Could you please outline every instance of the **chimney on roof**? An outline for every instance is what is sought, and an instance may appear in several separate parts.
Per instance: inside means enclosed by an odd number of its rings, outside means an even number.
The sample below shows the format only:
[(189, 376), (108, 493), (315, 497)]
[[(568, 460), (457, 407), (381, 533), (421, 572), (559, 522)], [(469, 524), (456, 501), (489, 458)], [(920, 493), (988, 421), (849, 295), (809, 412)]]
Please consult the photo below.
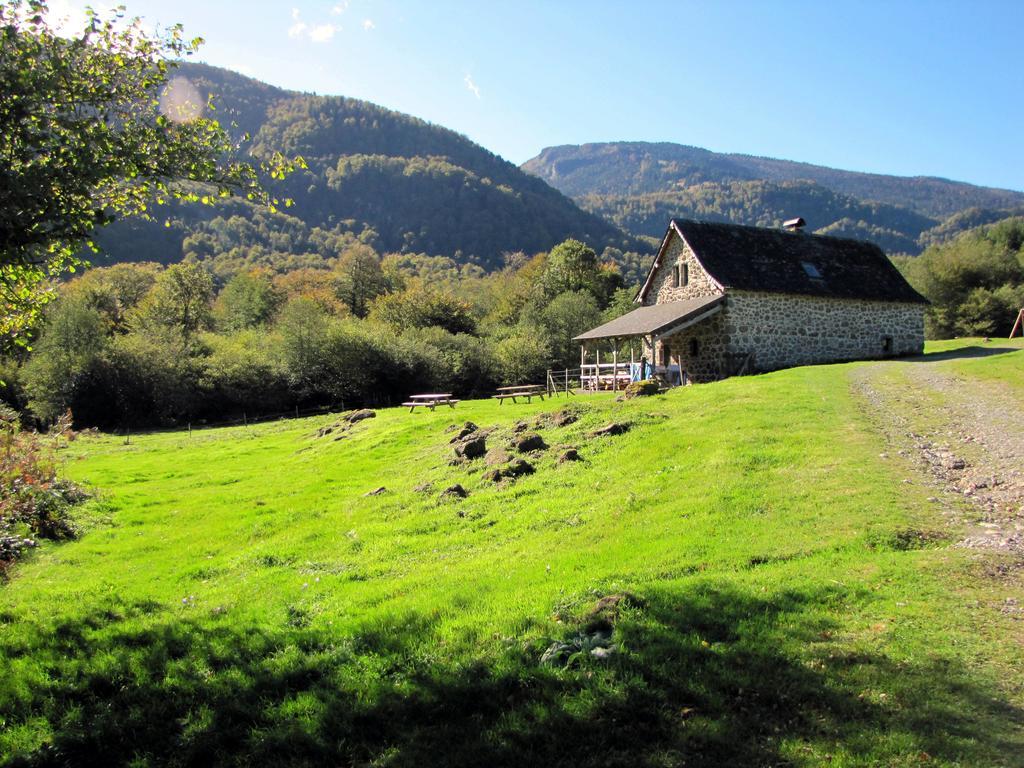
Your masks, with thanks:
[(801, 217), (797, 217), (792, 219), (786, 220), (783, 224), (783, 228), (788, 231), (795, 232), (801, 231), (806, 224), (805, 220)]

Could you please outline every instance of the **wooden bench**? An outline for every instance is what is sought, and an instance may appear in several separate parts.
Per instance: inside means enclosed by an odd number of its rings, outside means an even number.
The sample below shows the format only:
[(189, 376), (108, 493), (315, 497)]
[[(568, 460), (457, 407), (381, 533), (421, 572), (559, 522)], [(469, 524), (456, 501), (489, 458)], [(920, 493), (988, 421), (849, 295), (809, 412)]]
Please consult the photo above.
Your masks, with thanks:
[(427, 394), (411, 395), (409, 401), (402, 403), (402, 407), (410, 407), (410, 413), (414, 412), (416, 407), (428, 407), (432, 411), (439, 405), (447, 405), (453, 409), (460, 400), (452, 398), (451, 393), (429, 393)]
[(491, 397), (499, 400), (499, 405), (502, 405), (505, 399), (510, 399), (515, 403), (521, 397), (526, 399), (528, 403), (532, 401), (532, 397), (539, 397), (542, 401), (547, 393), (546, 388), (538, 385), (519, 385), (515, 386), (497, 388), (499, 392)]

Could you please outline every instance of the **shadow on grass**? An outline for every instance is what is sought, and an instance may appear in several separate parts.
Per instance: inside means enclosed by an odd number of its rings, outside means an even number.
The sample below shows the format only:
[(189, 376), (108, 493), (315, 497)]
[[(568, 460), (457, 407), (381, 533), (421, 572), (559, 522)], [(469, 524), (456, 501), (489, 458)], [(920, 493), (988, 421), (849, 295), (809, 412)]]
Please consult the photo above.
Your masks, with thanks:
[(273, 765), (657, 766), (786, 765), (802, 759), (815, 764), (838, 750), (852, 763), (934, 760), (969, 765), (1010, 764), (1020, 752), (1021, 710), (999, 703), (997, 695), (960, 666), (938, 658), (899, 663), (877, 654), (842, 652), (828, 639), (834, 628), (820, 611), (836, 597), (826, 590), (789, 591), (768, 598), (706, 584), (649, 593), (643, 607), (627, 610), (616, 625), (615, 638), (623, 650), (604, 663), (588, 657), (570, 669), (549, 669), (536, 663), (546, 642), (488, 641), (489, 655), (436, 630), (435, 621), (415, 616), (380, 624), (344, 641), (282, 622), (279, 631), (231, 626), (228, 618), (169, 621), (153, 606), (111, 609), (4, 651), (8, 658), (22, 656), (48, 667), (48, 684), (33, 688), (1, 715), (7, 727), (45, 721), (53, 735), (46, 746), (26, 754), (5, 756), (11, 765), (228, 764)]
[(947, 360), (980, 358), (1022, 351), (1019, 347), (981, 346), (974, 345), (950, 350), (932, 352), (898, 359), (908, 362), (926, 363), (937, 362)]

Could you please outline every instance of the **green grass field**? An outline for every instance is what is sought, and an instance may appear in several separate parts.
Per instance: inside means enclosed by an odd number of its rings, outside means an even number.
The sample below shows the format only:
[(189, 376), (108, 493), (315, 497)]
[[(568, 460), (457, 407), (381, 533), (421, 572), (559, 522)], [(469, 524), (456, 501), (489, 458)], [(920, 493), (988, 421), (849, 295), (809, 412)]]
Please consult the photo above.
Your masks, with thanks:
[[(1024, 651), (1020, 618), (997, 609), (1007, 597), (1021, 596), (1020, 579), (988, 576), (997, 557), (952, 546), (959, 535), (909, 461), (891, 453), (849, 385), (857, 364), (803, 368), (677, 390), (620, 404), (603, 395), (571, 398), (578, 422), (538, 430), (552, 448), (536, 459), (536, 473), (499, 487), (484, 479), (483, 460), (454, 467), (446, 426), (467, 420), (496, 429), (488, 445), (501, 446), (515, 422), (561, 409), (567, 401), (512, 405), (477, 400), (432, 413), (385, 409), (338, 441), (313, 436), (331, 417), (184, 433), (86, 437), (70, 448), (66, 474), (95, 488), (96, 498), (83, 509), (80, 540), (41, 547), (0, 590), (0, 760), (10, 765), (746, 765), (1024, 766)], [(956, 374), (1024, 391), (1024, 349), (961, 360), (954, 345), (942, 345)], [(541, 664), (541, 656), (554, 642), (584, 646), (567, 663)], [(600, 660), (586, 649), (594, 630), (611, 624), (611, 654)], [(625, 435), (593, 439), (588, 432), (613, 420), (632, 424)], [(439, 500), (441, 490), (457, 482), (469, 491), (466, 500)], [(576, 445), (584, 461), (557, 464), (560, 445)], [(599, 597), (626, 594), (616, 607), (594, 614)]]

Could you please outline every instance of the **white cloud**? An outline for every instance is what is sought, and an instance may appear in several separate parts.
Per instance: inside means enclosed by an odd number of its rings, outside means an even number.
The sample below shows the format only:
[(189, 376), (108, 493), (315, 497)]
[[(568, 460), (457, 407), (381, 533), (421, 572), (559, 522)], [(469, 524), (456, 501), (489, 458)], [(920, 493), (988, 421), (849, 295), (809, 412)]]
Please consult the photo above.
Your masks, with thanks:
[(312, 27), (309, 31), (309, 37), (312, 42), (319, 43), (329, 42), (337, 32), (342, 28), (330, 23), (324, 23)]
[(294, 39), (306, 38), (315, 43), (325, 43), (331, 40), (337, 32), (341, 31), (342, 27), (328, 22), (310, 25), (301, 19), (301, 11), (297, 8), (293, 8), (291, 12), (292, 24), (288, 30), (288, 36)]
[(349, 4), (349, 0), (343, 0), (343, 2), (339, 2), (332, 7), (331, 12), (332, 15), (339, 15), (345, 12), (348, 8)]
[(468, 90), (473, 93), (478, 100), (481, 99), (481, 92), (479, 86), (476, 85), (469, 73), (467, 73), (464, 78), (464, 82)]
[(367, 18), (362, 22), (363, 30), (369, 31), (375, 29), (375, 24), (371, 19)]
[(292, 8), (291, 15), (293, 22), (292, 26), (288, 30), (288, 37), (295, 38), (301, 37), (305, 33), (307, 26), (300, 18), (300, 10), (297, 8)]

